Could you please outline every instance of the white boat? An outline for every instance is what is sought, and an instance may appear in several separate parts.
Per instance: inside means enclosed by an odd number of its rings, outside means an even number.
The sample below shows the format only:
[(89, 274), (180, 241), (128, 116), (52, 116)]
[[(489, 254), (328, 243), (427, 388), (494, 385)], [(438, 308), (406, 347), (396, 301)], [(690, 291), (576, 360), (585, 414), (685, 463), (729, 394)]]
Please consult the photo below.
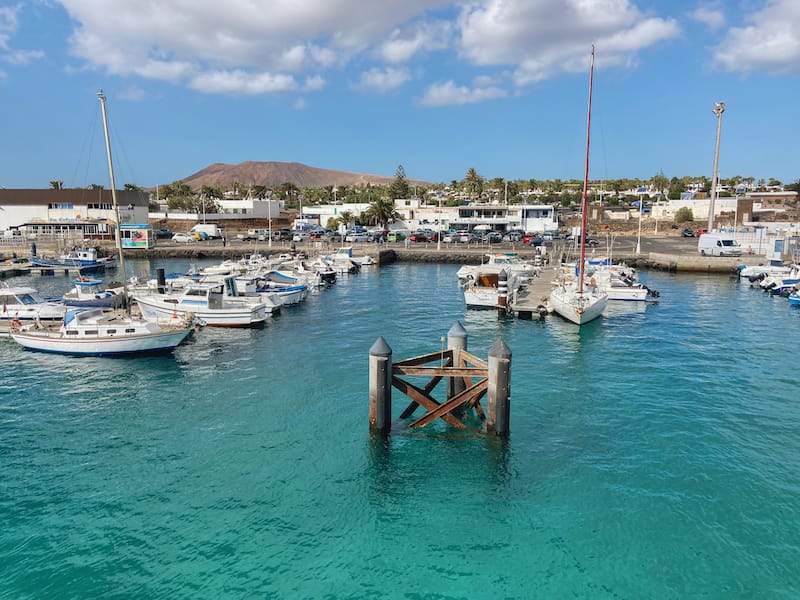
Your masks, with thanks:
[[(467, 285), (464, 289), (464, 298), (467, 308), (497, 308), (499, 304), (499, 274), (492, 270), (484, 273), (476, 272), (476, 278)], [(508, 303), (515, 293), (529, 278), (524, 276), (513, 274), (507, 276), (507, 301)]]
[(62, 321), (66, 313), (66, 307), (61, 303), (47, 301), (40, 296), (35, 288), (24, 286), (17, 286), (11, 287), (3, 285), (0, 289), (0, 335), (8, 336), (10, 327), (13, 325), (18, 328), (38, 321), (44, 324), (57, 324)]
[[(185, 339), (194, 329), (196, 320), (194, 314), (176, 315), (170, 315), (166, 323), (153, 319), (148, 320), (132, 317), (130, 313), (118, 314), (105, 314), (102, 308), (77, 309), (66, 312), (61, 326), (49, 328), (39, 323), (20, 328), (10, 334), (16, 342), (29, 349), (67, 354), (88, 355), (112, 355), (146, 353), (171, 351)], [(101, 91), (97, 94), (101, 105), (108, 161), (113, 207), (117, 223), (120, 222), (110, 145), (104, 96)], [(116, 236), (121, 270), (125, 272), (120, 236)]]
[(596, 286), (585, 286), (585, 279), (587, 207), (591, 113), (594, 60), (594, 46), (592, 46), (589, 85), (589, 96), (587, 114), (587, 125), (585, 167), (582, 201), (582, 225), (580, 239), (580, 257), (578, 278), (574, 280), (562, 277), (555, 289), (550, 294), (549, 300), (554, 312), (566, 319), (580, 326), (585, 324), (601, 316), (608, 302), (608, 294), (602, 291)]
[(27, 349), (73, 355), (95, 355), (100, 356), (165, 352), (172, 351), (194, 331), (195, 319), (192, 315), (179, 319), (173, 319), (168, 323), (160, 323), (124, 315), (118, 315), (104, 312), (102, 308), (75, 308), (69, 310), (60, 326), (47, 326), (40, 324), (30, 324), (10, 333), (14, 341)]
[(739, 278), (748, 278), (752, 284), (762, 280), (769, 276), (785, 276), (789, 274), (791, 270), (791, 266), (786, 265), (779, 259), (767, 261), (767, 264), (751, 265), (739, 265), (738, 270)]
[(259, 297), (235, 296), (235, 294), (225, 293), (225, 281), (188, 284), (184, 289), (174, 293), (152, 294), (147, 295), (136, 293), (133, 296), (143, 316), (149, 320), (167, 319), (173, 316), (184, 317), (193, 313), (208, 326), (223, 327), (251, 327), (263, 324), (268, 315), (267, 306)]
[(61, 300), (65, 305), (75, 307), (92, 307), (121, 308), (126, 305), (127, 299), (122, 283), (104, 288), (102, 280), (82, 276), (73, 280), (74, 287), (61, 296)]
[(477, 280), (478, 274), (491, 273), (499, 274), (503, 269), (510, 275), (517, 275), (527, 277), (533, 277), (538, 276), (541, 270), (541, 266), (531, 261), (526, 261), (519, 258), (516, 253), (497, 253), (495, 254), (485, 254), (486, 261), (479, 265), (463, 265), (456, 273), (460, 285), (466, 286)]
[(596, 286), (608, 295), (609, 301), (646, 301), (650, 299), (654, 300), (660, 296), (658, 292), (637, 281), (637, 275), (634, 269), (625, 265), (613, 264), (607, 261), (599, 262), (587, 261), (586, 273), (587, 281), (591, 286)]
[(609, 301), (646, 301), (651, 294), (650, 290), (645, 285), (625, 279), (610, 271), (602, 270), (597, 270), (590, 276), (589, 283), (590, 286), (595, 285), (601, 291), (607, 294)]

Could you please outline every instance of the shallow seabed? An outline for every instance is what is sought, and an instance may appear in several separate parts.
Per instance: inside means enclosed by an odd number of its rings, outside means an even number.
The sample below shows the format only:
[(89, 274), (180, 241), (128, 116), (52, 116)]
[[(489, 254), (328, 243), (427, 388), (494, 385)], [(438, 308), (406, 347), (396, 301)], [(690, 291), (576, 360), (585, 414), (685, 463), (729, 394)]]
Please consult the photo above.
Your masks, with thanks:
[[(728, 277), (644, 273), (645, 283), (661, 292), (660, 303), (638, 309), (627, 305), (581, 329), (552, 316), (543, 321), (498, 320), (493, 311), (465, 312), (452, 266), (395, 264), (347, 278), (257, 330), (204, 329), (171, 357), (113, 359), (64, 357), (27, 352), (1, 339), (0, 400), (0, 598), (222, 598), (797, 598), (800, 593), (800, 414), (794, 346), (800, 311)], [(458, 319), (467, 327), (470, 350), (483, 357), (499, 337), (512, 349), (511, 436), (505, 442), (436, 425), (421, 432), (397, 431), (385, 444), (368, 434), (368, 351), (378, 336), (385, 336), (396, 360), (437, 350)], [(65, 277), (28, 280), (45, 293), (62, 293), (69, 285)], [(157, 266), (131, 261), (130, 272), (151, 271)], [(394, 391), (394, 416), (405, 408), (404, 396)], [(186, 269), (187, 264), (167, 263), (167, 271)]]

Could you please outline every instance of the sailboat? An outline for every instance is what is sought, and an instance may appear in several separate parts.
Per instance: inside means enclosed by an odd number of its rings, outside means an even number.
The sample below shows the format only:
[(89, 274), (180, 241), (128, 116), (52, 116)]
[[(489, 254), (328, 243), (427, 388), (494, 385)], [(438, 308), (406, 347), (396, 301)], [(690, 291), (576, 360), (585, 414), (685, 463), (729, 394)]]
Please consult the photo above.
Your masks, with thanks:
[[(129, 314), (105, 314), (101, 308), (72, 309), (65, 315), (63, 323), (56, 327), (47, 327), (39, 322), (25, 326), (16, 326), (9, 332), (15, 342), (28, 349), (63, 354), (108, 356), (163, 352), (171, 351), (185, 340), (194, 330), (196, 319), (194, 315), (171, 319), (167, 322), (161, 323), (134, 317)], [(101, 103), (113, 204), (117, 226), (120, 222), (117, 201), (104, 94), (100, 90), (97, 95)], [(125, 272), (120, 233), (118, 225), (115, 236), (123, 278)]]
[(591, 55), (589, 85), (584, 183), (582, 201), (582, 222), (580, 240), (580, 258), (577, 279), (567, 279), (562, 273), (562, 278), (550, 294), (549, 300), (553, 310), (564, 318), (580, 326), (589, 322), (601, 316), (608, 302), (608, 295), (596, 285), (587, 285), (585, 281), (587, 206), (589, 167), (589, 158), (593, 81), (594, 59), (594, 46), (592, 46)]

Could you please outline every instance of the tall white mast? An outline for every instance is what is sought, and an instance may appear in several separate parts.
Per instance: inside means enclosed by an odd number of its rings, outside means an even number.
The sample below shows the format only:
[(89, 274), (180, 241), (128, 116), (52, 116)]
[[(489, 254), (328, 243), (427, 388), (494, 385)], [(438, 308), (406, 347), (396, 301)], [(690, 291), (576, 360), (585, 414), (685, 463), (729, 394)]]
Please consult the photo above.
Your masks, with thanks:
[(118, 254), (123, 286), (127, 292), (126, 281), (126, 275), (120, 228), (121, 223), (120, 218), (119, 208), (117, 200), (112, 157), (109, 133), (106, 110), (106, 98), (101, 90), (98, 90), (97, 95), (100, 102), (103, 121), (107, 156), (113, 208), (116, 222), (115, 231), (115, 240)]

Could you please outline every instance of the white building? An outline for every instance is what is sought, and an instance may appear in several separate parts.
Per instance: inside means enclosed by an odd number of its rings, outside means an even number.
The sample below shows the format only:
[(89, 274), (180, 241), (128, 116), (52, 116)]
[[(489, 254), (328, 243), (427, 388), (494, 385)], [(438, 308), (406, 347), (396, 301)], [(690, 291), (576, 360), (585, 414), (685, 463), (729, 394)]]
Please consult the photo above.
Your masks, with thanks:
[[(0, 230), (17, 229), (26, 235), (47, 235), (57, 237), (78, 237), (111, 236), (116, 219), (111, 191), (102, 189), (0, 189)], [(119, 210), (119, 218), (121, 223), (147, 223), (149, 195), (141, 192), (118, 189), (116, 193)]]

